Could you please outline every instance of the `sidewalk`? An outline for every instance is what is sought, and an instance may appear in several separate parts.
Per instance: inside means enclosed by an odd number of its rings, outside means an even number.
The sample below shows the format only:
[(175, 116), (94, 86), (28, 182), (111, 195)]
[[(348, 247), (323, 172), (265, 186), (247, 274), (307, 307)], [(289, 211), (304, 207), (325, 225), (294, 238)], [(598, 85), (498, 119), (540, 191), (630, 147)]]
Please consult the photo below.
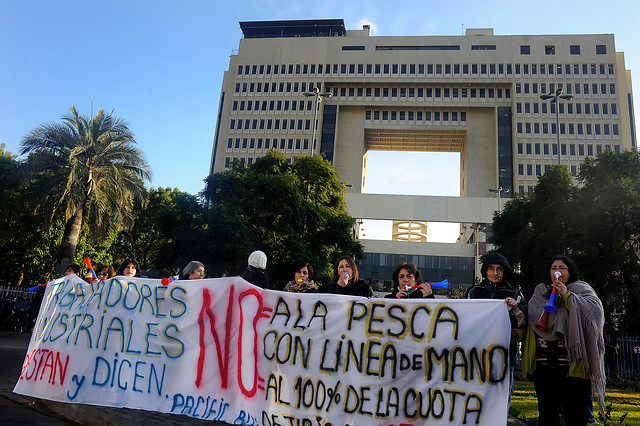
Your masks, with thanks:
[[(150, 424), (163, 426), (176, 425), (204, 425), (215, 426), (228, 424), (220, 422), (201, 420), (185, 416), (138, 410), (87, 405), (62, 403), (19, 395), (12, 392), (13, 388), (20, 374), (22, 363), (31, 337), (27, 334), (16, 335), (5, 332), (0, 332), (0, 414), (0, 423), (5, 424), (17, 424), (24, 426), (45, 424), (49, 426), (66, 425), (78, 425), (122, 426)], [(508, 425), (526, 426), (525, 422), (509, 416), (507, 420)]]

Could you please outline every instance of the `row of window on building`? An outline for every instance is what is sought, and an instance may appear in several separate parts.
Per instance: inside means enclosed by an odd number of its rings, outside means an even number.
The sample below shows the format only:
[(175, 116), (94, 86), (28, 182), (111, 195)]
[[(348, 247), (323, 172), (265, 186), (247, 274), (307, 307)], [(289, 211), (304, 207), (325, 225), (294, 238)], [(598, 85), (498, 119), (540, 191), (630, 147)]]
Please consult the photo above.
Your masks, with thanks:
[(411, 110), (406, 111), (402, 110), (379, 110), (365, 110), (365, 121), (407, 121), (418, 124), (422, 122), (458, 122), (465, 123), (467, 120), (467, 111), (425, 111), (419, 110), (415, 111)]
[[(354, 98), (407, 99), (411, 100), (437, 98), (447, 99), (452, 98), (511, 98), (511, 90), (507, 88), (479, 87), (481, 88), (454, 87), (351, 87), (344, 86), (340, 87), (327, 87), (325, 91), (331, 93), (334, 98)], [(290, 104), (293, 110), (302, 109), (312, 110), (312, 101), (279, 100), (251, 100), (253, 110), (287, 110)], [(308, 86), (304, 83), (290, 83), (281, 83), (282, 87), (275, 86), (276, 89), (283, 88), (276, 93), (289, 93), (293, 95), (305, 93)], [(260, 93), (269, 86), (268, 82), (263, 88), (262, 83), (242, 83), (242, 88), (238, 82), (236, 86), (236, 93), (246, 92), (251, 93)], [(235, 100), (232, 107), (233, 110), (242, 110), (244, 105), (241, 100)], [(316, 83), (317, 87), (322, 91), (322, 83)], [(272, 88), (278, 83), (272, 83)]]
[[(558, 113), (570, 115), (573, 114), (580, 115), (609, 116), (618, 116), (617, 103), (593, 103), (565, 102), (564, 101), (559, 104)], [(555, 115), (556, 103), (540, 102), (516, 102), (516, 114), (545, 114), (549, 113)]]
[(266, 152), (271, 149), (279, 150), (283, 152), (288, 152), (303, 153), (309, 151), (310, 143), (310, 139), (306, 138), (280, 138), (275, 137), (271, 138), (227, 138), (227, 151), (240, 150), (250, 150), (254, 152)]
[[(382, 98), (394, 98), (398, 99), (407, 98), (477, 98), (510, 98), (510, 89), (494, 88), (423, 87), (328, 87), (324, 89), (335, 97)], [(515, 82), (515, 94), (543, 94), (555, 92), (556, 87), (565, 90), (567, 94), (580, 95), (616, 95), (616, 83), (553, 83), (531, 83)], [(271, 83), (254, 82), (250, 83), (236, 83), (235, 93), (275, 93), (302, 94), (316, 86), (322, 91), (323, 84), (319, 82), (275, 82)], [(271, 111), (284, 101), (257, 101), (256, 109), (267, 110), (267, 105)], [(312, 101), (306, 101), (306, 110), (312, 110)], [(239, 108), (238, 101), (234, 101), (234, 110)], [(302, 109), (305, 101), (299, 101)]]
[(283, 119), (231, 119), (229, 129), (232, 133), (234, 131), (251, 130), (311, 130), (311, 119), (295, 119), (293, 118), (289, 119), (285, 118)]
[[(560, 134), (578, 135), (615, 136), (619, 136), (619, 125), (607, 123), (560, 123)], [(557, 128), (556, 123), (520, 122), (516, 122), (516, 132), (519, 134), (556, 134)]]
[[(616, 95), (616, 87), (615, 83), (601, 83), (569, 83), (565, 84), (561, 83), (557, 84), (557, 89), (563, 89), (566, 94), (577, 95)], [(538, 83), (529, 83), (515, 82), (515, 91), (516, 95), (521, 94), (538, 94), (555, 93), (556, 89), (556, 84), (552, 83), (548, 84), (544, 83), (539, 83), (540, 89), (538, 93)]]
[[(615, 144), (570, 144), (562, 143), (560, 148), (561, 152), (561, 157), (566, 157), (567, 155), (581, 159), (599, 154), (604, 150), (611, 150), (616, 153), (620, 153), (620, 146)], [(538, 155), (557, 157), (557, 144), (549, 143), (517, 143), (517, 152), (519, 157)], [(518, 170), (522, 170), (521, 164)], [(519, 172), (522, 176), (524, 173)]]
[(450, 75), (519, 75), (542, 76), (548, 75), (605, 76), (615, 76), (615, 63), (479, 63), (447, 64), (352, 64), (342, 63), (338, 64), (266, 64), (238, 65), (237, 74), (240, 78), (255, 76), (269, 76), (273, 77), (290, 76), (329, 76), (333, 75), (342, 76), (353, 76), (380, 75), (384, 76), (409, 75), (424, 75), (428, 76), (439, 75), (443, 76)]

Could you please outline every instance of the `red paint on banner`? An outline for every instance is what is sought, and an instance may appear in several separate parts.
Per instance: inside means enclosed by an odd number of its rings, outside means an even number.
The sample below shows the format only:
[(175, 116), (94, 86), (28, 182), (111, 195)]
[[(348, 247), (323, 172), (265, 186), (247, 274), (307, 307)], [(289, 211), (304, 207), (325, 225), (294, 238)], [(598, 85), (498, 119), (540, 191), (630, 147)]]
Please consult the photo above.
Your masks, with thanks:
[[(216, 325), (222, 315), (216, 316), (211, 308), (212, 294), (209, 289), (203, 288), (203, 303), (198, 317), (199, 335), (199, 355), (197, 365), (197, 373), (195, 383), (196, 387), (200, 388), (202, 384), (205, 362), (206, 345), (205, 341), (207, 320), (215, 345), (221, 388), (227, 389), (229, 385), (228, 375), (229, 371), (229, 363), (231, 356), (231, 340), (233, 332), (238, 335), (236, 342), (237, 350), (234, 355), (237, 360), (237, 385), (240, 391), (247, 397), (253, 397), (264, 381), (258, 374), (258, 355), (259, 345), (257, 327), (258, 323), (261, 319), (270, 317), (271, 308), (265, 307), (261, 291), (252, 288), (238, 294), (237, 299), (235, 297), (235, 286), (231, 285), (226, 293), (228, 299), (224, 323), (224, 337), (219, 335)], [(252, 359), (243, 361), (253, 363), (253, 380), (250, 386), (245, 387), (242, 378), (243, 357), (245, 350), (252, 355)], [(245, 315), (252, 324), (253, 337), (251, 340), (252, 348), (243, 349), (243, 338)], [(256, 311), (248, 314), (241, 308), (244, 298), (253, 297), (257, 302)], [(239, 325), (235, 328), (233, 311), (238, 310)]]
[[(66, 377), (66, 373), (70, 357), (68, 353), (64, 359), (64, 366), (60, 352), (47, 349), (42, 349), (38, 348), (27, 354), (25, 358), (19, 380), (36, 381), (43, 381), (44, 378), (48, 383), (54, 386), (57, 384), (63, 385)], [(60, 382), (56, 383), (56, 376)], [(48, 372), (48, 376), (44, 375)]]

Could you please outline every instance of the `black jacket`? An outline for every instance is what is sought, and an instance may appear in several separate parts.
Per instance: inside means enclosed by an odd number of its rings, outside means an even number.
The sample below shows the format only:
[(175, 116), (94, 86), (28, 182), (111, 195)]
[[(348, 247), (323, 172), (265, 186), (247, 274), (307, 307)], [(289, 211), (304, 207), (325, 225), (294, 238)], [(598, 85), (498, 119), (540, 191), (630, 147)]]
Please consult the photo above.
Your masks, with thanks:
[(501, 282), (497, 284), (491, 282), (486, 279), (479, 284), (474, 286), (467, 291), (467, 299), (496, 299), (503, 300), (510, 297), (516, 300), (518, 307), (508, 311), (512, 329), (521, 327), (527, 324), (528, 305), (522, 294), (518, 290), (513, 288), (508, 282)]
[(337, 282), (330, 285), (327, 290), (326, 293), (346, 295), (354, 296), (369, 297), (373, 297), (374, 293), (370, 285), (363, 280), (358, 280), (358, 281), (348, 285), (344, 287), (339, 286)]

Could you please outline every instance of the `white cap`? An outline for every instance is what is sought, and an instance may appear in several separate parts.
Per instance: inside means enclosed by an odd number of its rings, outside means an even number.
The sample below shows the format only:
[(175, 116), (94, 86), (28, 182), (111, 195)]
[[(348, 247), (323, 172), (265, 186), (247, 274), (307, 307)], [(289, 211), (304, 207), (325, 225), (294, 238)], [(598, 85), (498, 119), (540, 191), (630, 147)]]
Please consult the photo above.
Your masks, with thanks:
[(263, 252), (258, 250), (251, 253), (248, 259), (248, 265), (260, 269), (266, 269), (267, 259), (267, 255)]

